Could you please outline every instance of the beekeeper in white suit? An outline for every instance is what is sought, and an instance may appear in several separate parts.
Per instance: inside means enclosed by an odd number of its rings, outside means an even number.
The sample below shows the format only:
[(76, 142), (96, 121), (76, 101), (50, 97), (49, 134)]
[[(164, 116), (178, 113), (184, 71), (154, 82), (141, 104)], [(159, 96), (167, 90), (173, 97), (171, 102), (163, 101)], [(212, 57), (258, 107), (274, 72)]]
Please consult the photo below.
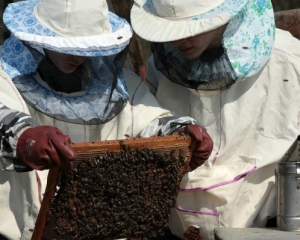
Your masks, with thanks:
[(72, 162), (76, 157), (70, 142), (89, 142), (99, 140), (121, 139), (138, 136), (146, 137), (155, 134), (169, 134), (176, 129), (189, 133), (193, 139), (197, 141), (197, 148), (190, 163), (190, 169), (193, 170), (207, 159), (212, 149), (212, 142), (206, 130), (189, 117), (173, 117), (168, 110), (161, 108), (148, 88), (138, 76), (123, 67), (126, 54), (126, 48), (132, 35), (132, 30), (129, 24), (123, 19), (108, 11), (106, 0), (91, 0), (87, 1), (75, 0), (30, 0), (9, 4), (4, 13), (4, 22), (11, 33), (10, 38), (5, 41), (0, 52), (1, 70), (0, 118), (1, 122), (0, 132), (1, 136), (0, 166), (1, 170), (0, 179), (0, 238), (9, 239), (30, 239), (33, 231), (46, 181), (47, 171), (40, 171), (57, 164), (65, 171), (72, 169)]
[(275, 28), (273, 8), (270, 1), (244, 0), (189, 0), (185, 1), (179, 0), (135, 0), (131, 13), (131, 21), (134, 31), (141, 37), (152, 42), (152, 55), (147, 66), (147, 80), (159, 103), (174, 114), (191, 116), (206, 127), (214, 142), (213, 152), (207, 161), (183, 179), (177, 203), (171, 214), (169, 226), (172, 233), (181, 238), (188, 227), (197, 224), (200, 228), (204, 239), (214, 239), (214, 228), (219, 227), (265, 227), (268, 218), (276, 216), (275, 207), (274, 173), (275, 165), (283, 156), (299, 134), (300, 98), (300, 42), (289, 33)]

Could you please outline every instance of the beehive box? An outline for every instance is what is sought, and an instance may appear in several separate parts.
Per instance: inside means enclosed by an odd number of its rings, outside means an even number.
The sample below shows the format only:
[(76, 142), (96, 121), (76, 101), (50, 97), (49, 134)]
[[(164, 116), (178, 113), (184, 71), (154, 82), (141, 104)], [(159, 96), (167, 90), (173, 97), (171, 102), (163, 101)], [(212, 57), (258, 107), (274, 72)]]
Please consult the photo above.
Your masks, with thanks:
[(167, 225), (170, 210), (175, 204), (181, 178), (185, 174), (190, 158), (191, 139), (186, 136), (175, 135), (162, 137), (129, 139), (117, 141), (108, 141), (93, 143), (79, 143), (73, 144), (77, 157), (72, 172), (62, 172), (57, 168), (50, 169), (46, 191), (33, 234), (32, 239), (79, 239), (106, 239), (136, 237), (150, 237), (156, 234), (162, 234)]

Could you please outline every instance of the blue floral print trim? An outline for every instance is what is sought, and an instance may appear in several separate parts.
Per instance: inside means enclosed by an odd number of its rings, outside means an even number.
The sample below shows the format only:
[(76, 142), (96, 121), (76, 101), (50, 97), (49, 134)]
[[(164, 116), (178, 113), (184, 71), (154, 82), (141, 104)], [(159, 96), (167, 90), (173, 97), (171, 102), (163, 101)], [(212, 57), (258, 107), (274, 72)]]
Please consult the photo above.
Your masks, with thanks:
[[(25, 33), (38, 36), (62, 38), (58, 34), (42, 25), (34, 15), (34, 8), (38, 1), (36, 0), (30, 0), (28, 1), (22, 1), (14, 3), (8, 5), (3, 15), (3, 20), (6, 26), (12, 34)], [(72, 55), (91, 56), (103, 56), (112, 55), (121, 52), (129, 43), (130, 37), (129, 40), (118, 46), (114, 45), (107, 47), (101, 47), (91, 46), (90, 48), (82, 50), (80, 49), (70, 49), (62, 46), (56, 47), (49, 45), (47, 45), (40, 43), (35, 44), (37, 45), (31, 44), (35, 47), (39, 47), (46, 48), (53, 51), (64, 53)], [(109, 22), (111, 26), (113, 32), (124, 29), (128, 28), (128, 32), (131, 28), (128, 22), (124, 19), (119, 17), (113, 13), (109, 11)], [(63, 38), (67, 41), (68, 41), (68, 38)], [(127, 34), (131, 36), (131, 32)]]
[[(41, 85), (31, 76), (36, 73), (36, 69), (40, 60), (44, 57), (42, 54), (34, 57), (38, 58), (37, 62), (26, 46), (12, 35), (11, 37), (4, 42), (1, 51), (1, 59), (2, 69), (12, 78), (14, 83), (24, 98), (37, 109), (46, 114), (52, 116), (63, 116), (67, 119), (72, 120), (80, 120), (87, 123), (92, 120), (98, 119), (99, 122), (105, 122), (106, 118), (105, 109), (108, 104), (111, 87), (114, 75), (109, 68), (109, 64), (114, 64), (113, 61), (116, 55), (100, 57), (91, 57), (89, 61), (91, 66), (91, 77), (87, 91), (83, 96), (75, 97), (65, 97), (54, 93)], [(126, 102), (129, 98), (126, 82), (122, 70), (118, 78), (117, 85), (113, 92), (111, 102), (116, 102), (121, 101)]]
[(230, 20), (226, 29), (223, 35), (223, 45), (234, 70), (237, 75), (237, 81), (246, 79), (248, 77), (255, 75), (267, 62), (273, 50), (275, 29), (273, 8), (272, 10), (271, 0), (230, 0), (224, 2), (214, 10), (202, 15), (201, 18), (208, 18), (211, 14), (215, 15), (222, 12), (227, 12), (230, 16)]
[[(230, 62), (235, 72), (237, 77), (234, 81), (240, 81), (244, 80), (248, 77), (255, 75), (259, 70), (263, 68), (271, 55), (273, 48), (275, 36), (275, 29), (274, 14), (271, 2), (271, 0), (226, 0), (217, 7), (205, 13), (189, 18), (185, 18), (180, 21), (195, 21), (203, 19), (208, 19), (225, 13), (229, 15), (230, 19), (223, 36), (223, 46)], [(154, 10), (152, 1), (148, 0), (146, 4), (150, 9)]]

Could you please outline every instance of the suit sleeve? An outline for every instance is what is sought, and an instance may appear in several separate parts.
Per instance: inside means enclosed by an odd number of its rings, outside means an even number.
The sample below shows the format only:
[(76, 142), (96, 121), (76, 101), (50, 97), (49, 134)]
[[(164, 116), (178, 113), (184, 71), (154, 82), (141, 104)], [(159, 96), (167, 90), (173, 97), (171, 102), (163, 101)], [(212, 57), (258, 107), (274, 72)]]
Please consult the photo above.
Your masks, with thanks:
[(1, 121), (0, 126), (0, 134), (1, 138), (0, 143), (0, 169), (3, 170), (9, 171), (24, 172), (32, 170), (32, 169), (25, 165), (20, 158), (17, 157), (16, 148), (17, 141), (20, 135), (27, 129), (31, 126), (33, 121), (31, 116), (25, 113), (9, 109), (4, 105), (0, 103), (0, 117)]

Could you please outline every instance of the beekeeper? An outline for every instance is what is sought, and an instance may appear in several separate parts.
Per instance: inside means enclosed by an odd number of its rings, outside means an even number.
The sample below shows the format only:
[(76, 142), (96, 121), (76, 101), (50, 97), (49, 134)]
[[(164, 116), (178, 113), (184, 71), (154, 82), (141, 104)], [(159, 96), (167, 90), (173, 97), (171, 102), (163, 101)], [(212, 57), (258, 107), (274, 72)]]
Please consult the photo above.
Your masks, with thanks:
[(4, 22), (11, 33), (10, 38), (5, 41), (0, 52), (0, 57), (2, 69), (0, 73), (1, 89), (0, 105), (1, 135), (0, 168), (3, 170), (0, 175), (0, 238), (11, 239), (30, 239), (33, 231), (47, 177), (47, 171), (36, 171), (50, 168), (54, 165), (60, 165), (63, 170), (70, 170), (76, 156), (70, 142), (89, 142), (99, 140), (121, 139), (138, 136), (143, 129), (142, 137), (150, 136), (154, 134), (168, 134), (178, 129), (189, 134), (198, 143), (189, 167), (193, 170), (207, 159), (212, 149), (212, 141), (205, 129), (199, 125), (190, 117), (173, 117), (168, 110), (161, 108), (148, 88), (138, 76), (123, 67), (132, 30), (128, 22), (108, 11), (106, 0), (90, 0), (89, 3), (79, 0), (31, 0), (10, 4), (4, 12)]
[(175, 207), (172, 211), (169, 224), (171, 232), (178, 237), (182, 238), (185, 231), (189, 226), (198, 225), (204, 239), (214, 239), (214, 228), (219, 227), (265, 227), (268, 218), (276, 216), (275, 207), (274, 171), (276, 162), (280, 160), (299, 134), (300, 98), (300, 42), (289, 33), (275, 28), (273, 8), (270, 1), (244, 0), (189, 0), (185, 1), (177, 0), (135, 0), (131, 13), (131, 20), (134, 31), (142, 38), (152, 42), (152, 54), (147, 67), (147, 80), (159, 103), (174, 114), (191, 116), (206, 127), (214, 142), (213, 152), (210, 157), (203, 165), (187, 175), (182, 181), (180, 193)]

